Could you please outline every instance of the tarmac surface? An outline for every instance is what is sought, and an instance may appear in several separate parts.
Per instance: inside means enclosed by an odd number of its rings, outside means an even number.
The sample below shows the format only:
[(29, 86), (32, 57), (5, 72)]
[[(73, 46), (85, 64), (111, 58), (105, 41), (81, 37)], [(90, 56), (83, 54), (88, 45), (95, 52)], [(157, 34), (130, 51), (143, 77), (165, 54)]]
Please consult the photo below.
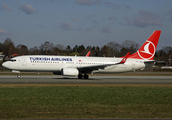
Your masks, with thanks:
[(15, 75), (10, 75), (12, 76), (6, 75), (0, 75), (0, 83), (112, 83), (119, 84), (117, 83), (126, 84), (162, 84), (172, 84), (172, 76), (110, 76), (94, 75), (89, 76), (89, 79), (79, 79), (76, 77), (67, 77), (55, 75), (22, 75), (21, 78), (17, 78), (17, 76)]

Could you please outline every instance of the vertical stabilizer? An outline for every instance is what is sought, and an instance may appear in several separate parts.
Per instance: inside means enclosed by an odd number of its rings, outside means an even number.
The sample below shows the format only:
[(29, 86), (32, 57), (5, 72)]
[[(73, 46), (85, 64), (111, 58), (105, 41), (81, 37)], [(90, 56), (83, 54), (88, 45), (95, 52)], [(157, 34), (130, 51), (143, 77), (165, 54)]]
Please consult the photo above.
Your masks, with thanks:
[(140, 48), (137, 52), (131, 55), (130, 54), (128, 58), (140, 59), (147, 60), (153, 60), (154, 56), (157, 46), (161, 32), (160, 30), (157, 30), (153, 32), (153, 33), (147, 40)]

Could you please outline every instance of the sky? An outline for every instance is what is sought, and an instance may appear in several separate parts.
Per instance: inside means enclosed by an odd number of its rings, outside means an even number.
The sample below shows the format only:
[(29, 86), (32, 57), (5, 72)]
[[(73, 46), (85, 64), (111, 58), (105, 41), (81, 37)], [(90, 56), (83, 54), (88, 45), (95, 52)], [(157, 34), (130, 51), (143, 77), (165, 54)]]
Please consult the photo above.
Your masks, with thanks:
[(128, 39), (137, 43), (141, 46), (154, 31), (155, 30), (162, 30), (161, 34), (160, 39), (158, 46), (159, 49), (166, 46), (172, 46), (172, 0), (0, 0), (0, 42), (3, 43), (5, 39), (9, 38), (13, 41), (16, 46), (20, 44), (26, 45), (30, 48), (32, 47), (39, 46), (47, 40), (55, 45), (60, 44), (65, 46), (70, 45), (72, 48), (76, 45), (93, 46), (97, 46), (101, 47), (106, 44), (110, 42), (115, 42), (121, 44)]

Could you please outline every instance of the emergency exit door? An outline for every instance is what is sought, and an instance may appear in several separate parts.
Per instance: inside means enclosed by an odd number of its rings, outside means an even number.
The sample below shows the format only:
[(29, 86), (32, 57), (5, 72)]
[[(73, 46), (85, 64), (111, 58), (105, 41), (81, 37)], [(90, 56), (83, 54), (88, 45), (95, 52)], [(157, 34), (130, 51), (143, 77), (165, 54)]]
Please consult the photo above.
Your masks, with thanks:
[(132, 69), (135, 70), (135, 61), (133, 61), (132, 64)]

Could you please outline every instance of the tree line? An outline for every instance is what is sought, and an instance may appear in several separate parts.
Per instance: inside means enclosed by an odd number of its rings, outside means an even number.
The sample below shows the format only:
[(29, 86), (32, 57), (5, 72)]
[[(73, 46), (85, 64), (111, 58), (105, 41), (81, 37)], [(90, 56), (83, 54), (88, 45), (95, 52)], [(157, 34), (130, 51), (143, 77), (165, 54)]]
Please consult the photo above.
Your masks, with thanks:
[[(91, 52), (90, 56), (96, 56), (103, 57), (101, 56), (110, 57), (119, 57), (123, 56), (128, 52), (130, 52), (130, 54), (135, 53), (139, 48), (140, 47), (138, 43), (128, 40), (125, 41), (121, 44), (114, 42), (110, 42), (106, 44), (101, 47), (97, 46), (89, 46), (85, 47), (84, 45), (75, 45), (73, 48), (69, 45), (66, 47), (60, 44), (56, 44), (56, 45), (48, 41), (46, 41), (39, 46), (31, 47), (33, 48), (28, 48), (26, 45), (20, 44), (16, 46), (15, 45), (13, 41), (9, 38), (8, 38), (2, 43), (0, 43), (0, 52), (4, 52), (2, 53), (7, 57), (11, 58), (13, 54), (24, 55), (65, 55), (72, 56), (76, 55), (81, 56), (85, 56), (88, 51), (92, 51)], [(164, 60), (168, 61), (171, 59), (172, 55), (172, 48), (171, 46), (167, 46), (155, 52), (157, 53), (155, 55), (155, 60)]]

